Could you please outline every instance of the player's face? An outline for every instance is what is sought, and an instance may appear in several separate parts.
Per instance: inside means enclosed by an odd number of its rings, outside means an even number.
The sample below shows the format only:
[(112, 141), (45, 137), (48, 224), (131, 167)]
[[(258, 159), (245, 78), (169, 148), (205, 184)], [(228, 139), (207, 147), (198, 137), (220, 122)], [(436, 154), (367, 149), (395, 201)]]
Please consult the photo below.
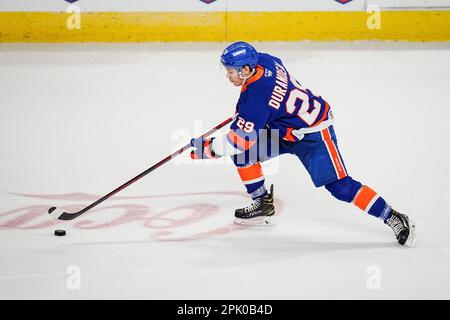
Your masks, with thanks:
[(225, 68), (226, 70), (226, 75), (229, 81), (235, 85), (236, 86), (241, 86), (243, 83), (243, 79), (241, 79), (237, 70), (233, 68)]

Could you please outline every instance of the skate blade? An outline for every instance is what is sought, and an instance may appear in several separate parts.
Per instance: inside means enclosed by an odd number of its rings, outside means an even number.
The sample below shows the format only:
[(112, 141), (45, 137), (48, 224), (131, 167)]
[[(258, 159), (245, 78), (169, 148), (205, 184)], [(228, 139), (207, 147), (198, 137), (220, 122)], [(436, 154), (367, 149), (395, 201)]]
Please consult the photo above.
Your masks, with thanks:
[(256, 218), (247, 219), (235, 218), (234, 223), (238, 225), (247, 226), (274, 226), (276, 225), (275, 221), (273, 217), (254, 217)]
[(417, 235), (416, 230), (416, 226), (415, 221), (410, 219), (409, 222), (410, 229), (410, 233), (406, 242), (406, 246), (410, 247), (414, 247), (414, 246), (416, 242)]

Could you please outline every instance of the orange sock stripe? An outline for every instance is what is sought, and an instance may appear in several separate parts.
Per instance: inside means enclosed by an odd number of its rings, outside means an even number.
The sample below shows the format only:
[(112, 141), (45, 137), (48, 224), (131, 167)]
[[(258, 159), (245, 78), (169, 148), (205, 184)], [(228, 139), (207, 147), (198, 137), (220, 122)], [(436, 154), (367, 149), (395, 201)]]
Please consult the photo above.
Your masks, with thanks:
[(336, 171), (336, 173), (338, 177), (338, 179), (341, 179), (347, 176), (347, 173), (346, 173), (338, 152), (338, 150), (335, 145), (333, 140), (331, 139), (331, 135), (329, 129), (329, 128), (322, 130), (322, 135), (323, 139), (327, 146), (331, 160)]
[(377, 193), (369, 187), (364, 185), (357, 194), (354, 200), (354, 204), (362, 210), (365, 211), (367, 207), (372, 200), (373, 198), (377, 196)]
[(238, 168), (238, 172), (241, 178), (244, 183), (247, 181), (255, 180), (262, 177), (263, 173), (261, 165), (258, 161), (257, 163), (247, 167), (242, 168)]

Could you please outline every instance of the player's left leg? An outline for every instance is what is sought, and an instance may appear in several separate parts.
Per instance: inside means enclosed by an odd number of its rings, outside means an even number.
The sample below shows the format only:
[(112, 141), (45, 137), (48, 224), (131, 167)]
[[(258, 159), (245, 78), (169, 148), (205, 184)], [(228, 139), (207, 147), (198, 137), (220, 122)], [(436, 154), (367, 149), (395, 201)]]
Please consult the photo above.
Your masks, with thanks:
[(414, 246), (415, 242), (415, 223), (407, 216), (396, 211), (375, 191), (368, 186), (364, 185), (348, 176), (325, 185), (325, 188), (336, 198), (344, 202), (352, 203), (362, 210), (371, 215), (380, 219), (386, 224), (392, 228), (398, 242), (402, 245)]
[(415, 241), (415, 223), (405, 215), (403, 215), (392, 209), (390, 205), (374, 190), (348, 176), (346, 168), (339, 150), (333, 126), (317, 133), (306, 135), (300, 146), (301, 149), (296, 152), (310, 174), (313, 181), (316, 187), (324, 186), (335, 198), (345, 202), (352, 203), (362, 210), (371, 215), (380, 219), (392, 228), (399, 243), (403, 245), (413, 246)]

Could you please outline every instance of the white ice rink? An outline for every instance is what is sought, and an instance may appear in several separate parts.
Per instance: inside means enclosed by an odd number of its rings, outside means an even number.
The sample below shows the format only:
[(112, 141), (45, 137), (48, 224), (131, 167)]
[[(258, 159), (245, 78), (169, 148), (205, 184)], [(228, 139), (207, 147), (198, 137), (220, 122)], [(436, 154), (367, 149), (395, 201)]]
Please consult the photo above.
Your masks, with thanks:
[[(426, 44), (356, 42), (352, 43), (255, 43), (256, 48), (280, 56), (296, 79), (329, 101), (336, 118), (335, 128), (343, 157), (350, 175), (378, 191), (392, 206), (416, 220), (418, 232), (416, 248), (399, 247), (390, 228), (353, 206), (334, 199), (324, 188), (316, 189), (297, 157), (285, 155), (264, 165), (267, 175), (266, 185), (274, 182), (278, 213), (277, 225), (268, 229), (233, 226), (234, 209), (249, 204), (244, 188), (233, 165), (228, 160), (201, 164), (191, 161), (187, 152), (87, 213), (70, 222), (53, 221), (46, 212), (51, 205), (73, 211), (84, 207), (149, 167), (196, 136), (231, 116), (240, 90), (228, 83), (217, 59), (226, 44), (170, 44), (0, 45), (0, 299), (379, 299), (450, 299), (450, 181), (450, 128), (450, 43)], [(66, 237), (54, 237), (54, 229), (66, 229)]]

